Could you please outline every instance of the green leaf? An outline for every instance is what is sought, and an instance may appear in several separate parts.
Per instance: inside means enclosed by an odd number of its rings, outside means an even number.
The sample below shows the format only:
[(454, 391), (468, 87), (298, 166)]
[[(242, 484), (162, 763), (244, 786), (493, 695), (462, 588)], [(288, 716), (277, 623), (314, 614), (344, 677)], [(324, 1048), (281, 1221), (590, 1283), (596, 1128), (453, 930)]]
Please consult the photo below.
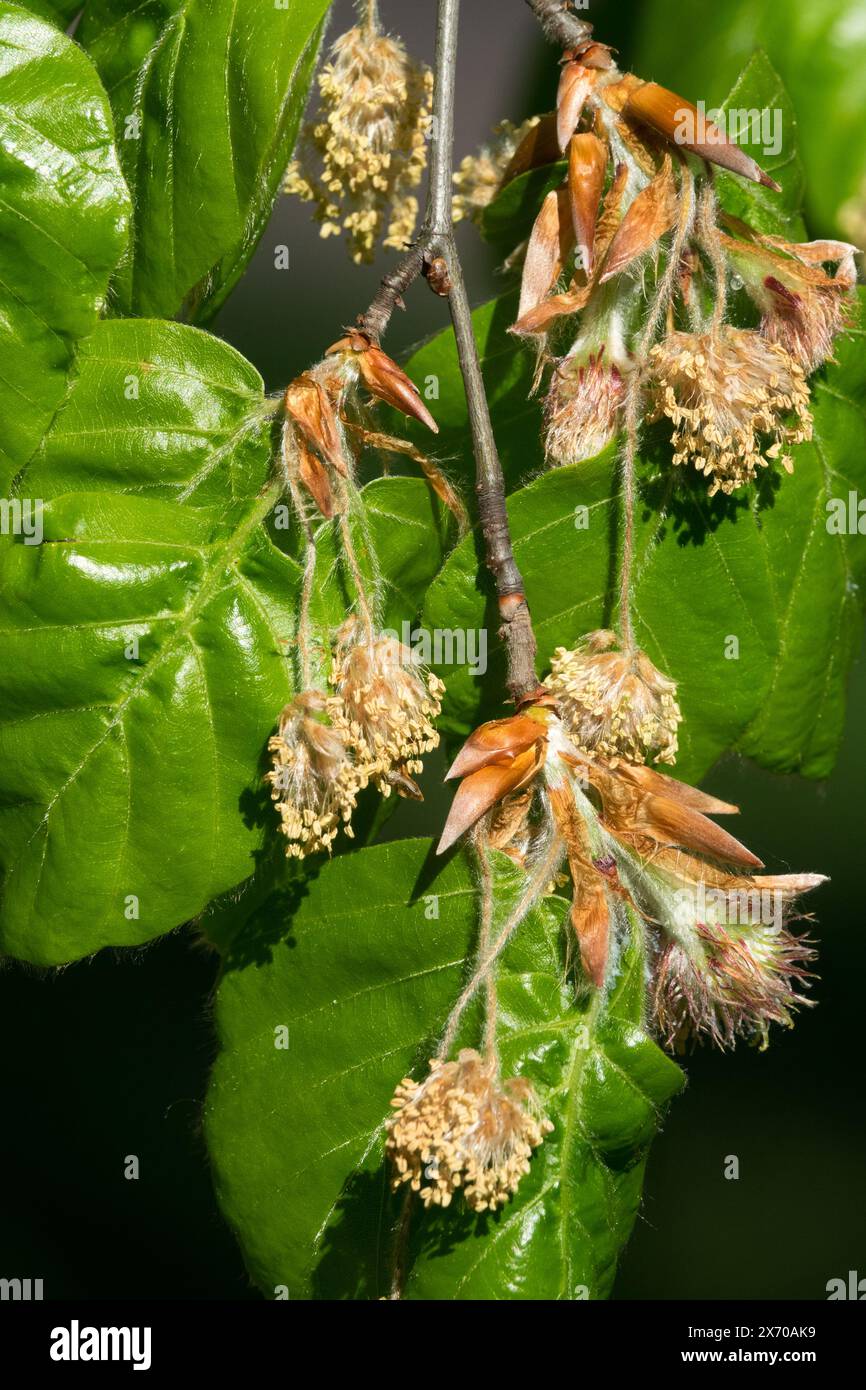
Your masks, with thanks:
[(262, 233), (291, 154), (308, 93), (330, 0), (292, 0), (280, 7), (268, 0), (147, 0), (131, 8), (124, 0), (91, 0), (77, 36), (95, 59), (111, 98), (125, 172), (135, 199), (134, 256), (114, 286), (119, 312), (169, 317), (181, 314), (203, 322), (212, 317), (242, 273)]
[(13, 5), (0, 4), (0, 224), (0, 414), (4, 423), (0, 446), (0, 491), (6, 493), (16, 472), (37, 447), (65, 392), (69, 368), (77, 342), (91, 331), (104, 304), (108, 282), (126, 245), (129, 201), (113, 144), (111, 116), (105, 96), (88, 57), (51, 25)]
[[(767, 49), (787, 88), (799, 119), (798, 133), (807, 174), (807, 216), (814, 235), (841, 234), (863, 245), (866, 210), (866, 144), (863, 139), (864, 71), (866, 64), (866, 37), (861, 0), (814, 0), (802, 5), (784, 5), (775, 0), (733, 0), (725, 5), (709, 6), (702, 0), (651, 0), (641, 7), (635, 68), (642, 75), (666, 84), (693, 100), (704, 98), (710, 107), (719, 100), (741, 66), (759, 45)], [(790, 129), (785, 121), (784, 146), (789, 148)], [(767, 97), (759, 105), (773, 106)]]
[[(275, 819), (261, 780), (267, 739), (294, 685), (293, 638), (296, 628), (301, 567), (283, 548), (287, 537), (273, 508), (282, 493), (270, 462), (273, 403), (265, 402), (260, 377), (237, 352), (197, 329), (158, 322), (106, 321), (83, 346), (67, 404), (23, 480), (28, 501), (43, 501), (44, 544), (6, 544), (0, 553), (0, 579), (6, 599), (0, 634), (0, 866), (3, 872), (2, 947), (11, 954), (46, 965), (77, 958), (104, 946), (141, 943), (199, 913), (211, 898), (249, 875), (263, 846), (274, 838)], [(383, 478), (362, 492), (358, 521), (377, 560), (391, 614), (412, 619), (443, 556), (444, 532), (420, 480)], [(351, 600), (334, 565), (323, 579), (318, 611), (325, 630), (341, 621)], [(423, 557), (406, 564), (407, 528), (419, 535)]]
[[(220, 1205), (240, 1239), (251, 1273), (268, 1297), (285, 1287), (291, 1297), (376, 1298), (389, 1294), (394, 1231), (403, 1198), (389, 1195), (381, 1132), (395, 1085), (408, 1070), (420, 1077), (463, 979), (477, 927), (473, 873), (459, 856), (437, 867), (428, 841), (402, 841), (340, 857), (293, 891), (291, 885), (259, 900), (231, 947), (217, 997), (216, 1018), (221, 1045), (206, 1104), (205, 1127)], [(506, 1072), (530, 1078), (556, 1128), (535, 1156), (515, 1200), (495, 1216), (470, 1217), (458, 1202), (442, 1213), (413, 1212), (406, 1298), (604, 1298), (638, 1208), (646, 1149), (657, 1128), (660, 1108), (682, 1084), (682, 1075), (643, 1032), (643, 965), (639, 930), (625, 941), (619, 971), (607, 997), (578, 998), (565, 967), (565, 902), (551, 897), (525, 920), (503, 957), (499, 975), (500, 1015), (499, 1043)], [(497, 906), (504, 913), (524, 879), (510, 862), (497, 856)], [(477, 1014), (468, 1024), (464, 1042), (476, 1044)], [(280, 1028), (288, 1029), (288, 1047), (277, 1047)]]
[(78, 490), (85, 479), (88, 490), (123, 491), (168, 501), (226, 505), (246, 496), (252, 481), (266, 478), (268, 455), (260, 440), (251, 437), (250, 415), (263, 407), (263, 385), (257, 370), (240, 355), (215, 337), (177, 325), (145, 320), (104, 322), (80, 348), (67, 401), (19, 485), (43, 499)]
[(20, 7), (65, 29), (82, 9), (82, 0), (27, 0)]
[[(764, 146), (761, 122), (752, 118), (746, 134), (737, 135), (736, 142), (781, 186), (781, 193), (724, 172), (719, 173), (717, 182), (720, 201), (728, 212), (746, 221), (762, 233), (781, 236), (793, 241), (805, 240), (806, 232), (802, 216), (805, 180), (798, 140), (799, 134), (796, 113), (781, 79), (765, 53), (759, 51), (752, 56), (739, 76), (721, 109), (726, 112), (769, 113), (770, 145)], [(775, 133), (779, 135), (779, 150), (773, 151)]]
[(567, 175), (567, 163), (562, 160), (527, 171), (511, 180), (483, 211), (479, 228), (483, 237), (507, 254), (528, 237), (546, 195), (562, 185)]
[[(738, 747), (766, 767), (820, 777), (831, 771), (841, 737), (847, 672), (860, 635), (866, 551), (861, 535), (828, 532), (832, 500), (866, 493), (866, 378), (862, 325), (838, 344), (837, 361), (813, 378), (814, 442), (794, 448), (795, 475), (767, 474), (755, 490), (710, 500), (699, 477), (671, 467), (669, 442), (662, 426), (649, 435), (647, 455), (641, 466), (634, 609), (638, 640), (655, 662), (679, 682), (684, 717), (678, 773), (689, 781), (699, 779), (726, 748)], [(571, 646), (583, 633), (611, 623), (616, 596), (612, 555), (618, 532), (618, 470), (611, 450), (593, 460), (546, 473), (510, 497), (509, 512), (517, 562), (523, 572), (544, 670), (556, 645)], [(476, 314), (486, 379), (492, 388), (494, 429), (512, 478), (519, 468), (530, 477), (542, 467), (540, 407), (527, 399), (502, 328), (498, 302)], [(425, 626), (497, 630), (487, 574), (478, 571), (477, 538), (471, 535), (455, 550), (428, 594), (423, 616)], [(482, 718), (502, 714), (502, 646), (492, 641), (490, 669), (481, 681), (466, 668), (450, 672), (443, 725), (462, 735)], [(448, 426), (456, 440), (461, 426), (446, 342), (439, 340), (408, 364), (414, 375), (436, 355)]]

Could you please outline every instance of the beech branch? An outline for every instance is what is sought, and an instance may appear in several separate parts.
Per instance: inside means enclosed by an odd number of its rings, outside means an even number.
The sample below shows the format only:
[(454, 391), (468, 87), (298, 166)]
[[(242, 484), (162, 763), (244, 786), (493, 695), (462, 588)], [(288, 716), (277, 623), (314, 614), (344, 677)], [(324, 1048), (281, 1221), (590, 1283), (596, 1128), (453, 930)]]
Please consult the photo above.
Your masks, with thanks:
[(570, 0), (525, 0), (538, 19), (548, 40), (567, 50), (584, 42), (592, 34), (593, 26), (589, 22), (578, 18), (572, 9)]
[(425, 262), (431, 255), (431, 241), (423, 229), (411, 250), (398, 264), (396, 268), (386, 273), (381, 282), (379, 290), (366, 312), (358, 316), (357, 322), (360, 329), (364, 332), (378, 345), (387, 328), (395, 307), (402, 306), (402, 296), (424, 270)]
[(386, 275), (369, 309), (358, 320), (360, 328), (378, 343), (405, 291), (423, 273), (433, 289), (448, 298), (466, 399), (476, 467), (476, 492), (487, 565), (494, 577), (501, 622), (500, 635), (506, 646), (508, 661), (507, 687), (514, 703), (521, 703), (539, 686), (535, 668), (536, 643), (522, 577), (514, 556), (505, 502), (505, 488), (475, 340), (470, 307), (454, 237), (452, 221), (454, 97), (460, 0), (440, 0), (438, 5), (431, 163), (424, 222), (416, 242), (395, 269)]

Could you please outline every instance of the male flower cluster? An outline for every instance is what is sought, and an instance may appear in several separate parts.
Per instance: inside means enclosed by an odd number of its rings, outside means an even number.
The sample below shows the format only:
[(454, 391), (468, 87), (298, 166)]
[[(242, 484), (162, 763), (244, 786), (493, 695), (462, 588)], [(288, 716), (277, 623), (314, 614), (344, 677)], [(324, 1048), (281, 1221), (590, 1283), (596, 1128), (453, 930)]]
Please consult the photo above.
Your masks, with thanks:
[(373, 781), (385, 796), (394, 788), (401, 796), (422, 797), (414, 778), (423, 768), (422, 755), (437, 746), (439, 738), (433, 722), (440, 712), (443, 683), (422, 667), (413, 651), (391, 637), (368, 634), (358, 619), (350, 618), (336, 634), (331, 681), (335, 694), (309, 690), (297, 696), (281, 713), (277, 733), (268, 741), (273, 765), (267, 776), (287, 843), (286, 853), (297, 858), (328, 849), (341, 827), (352, 837), (351, 821), (359, 792)]
[(400, 250), (412, 238), (419, 208), (414, 192), (426, 167), (426, 149), (433, 81), (430, 70), (411, 59), (401, 41), (379, 31), (372, 2), (367, 22), (350, 29), (333, 43), (330, 62), (319, 72), (320, 109), (303, 131), (298, 154), (287, 172), (284, 190), (314, 203), (323, 236), (345, 234), (353, 261), (371, 262), (377, 241)]
[(529, 1167), (530, 1156), (554, 1127), (541, 1113), (532, 1088), (524, 1078), (501, 1079), (497, 1065), (470, 1049), (463, 1049), (455, 1061), (430, 1060), (428, 1077), (419, 1082), (405, 1077), (398, 1086), (392, 1104), (396, 1113), (389, 1119), (386, 1149), (394, 1164), (393, 1190), (406, 1184), (419, 1195), (425, 1206), (449, 1206), (456, 1191), (462, 1191), (467, 1205), (474, 1211), (494, 1211), (510, 1199)]

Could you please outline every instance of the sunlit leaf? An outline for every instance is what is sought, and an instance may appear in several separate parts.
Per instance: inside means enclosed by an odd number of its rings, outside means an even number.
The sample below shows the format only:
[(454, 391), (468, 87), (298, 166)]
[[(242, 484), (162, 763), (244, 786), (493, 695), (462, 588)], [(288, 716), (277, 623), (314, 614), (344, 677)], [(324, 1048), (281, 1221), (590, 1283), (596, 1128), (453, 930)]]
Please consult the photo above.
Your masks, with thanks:
[[(807, 215), (813, 235), (842, 235), (863, 245), (866, 238), (866, 146), (863, 139), (864, 79), (866, 36), (861, 0), (814, 0), (802, 5), (779, 4), (779, 0), (733, 0), (728, 5), (708, 6), (701, 0), (651, 0), (639, 8), (636, 61), (638, 71), (710, 106), (719, 102), (741, 68), (760, 46), (766, 49), (788, 90), (797, 119), (797, 134), (805, 167)], [(771, 94), (760, 93), (757, 101), (742, 102), (744, 107), (757, 107), (769, 119), (770, 147), (775, 144), (774, 122), (780, 112), (783, 150), (791, 151), (792, 131), (788, 105), (777, 103)]]
[(125, 174), (135, 197), (134, 255), (115, 283), (117, 308), (125, 313), (206, 320), (215, 312), (244, 269), (262, 233), (291, 153), (308, 93), (330, 0), (293, 0), (277, 5), (271, 0), (148, 0), (131, 8), (124, 0), (89, 0), (77, 37), (95, 59), (112, 101)]
[[(165, 323), (108, 321), (100, 325), (83, 349), (68, 401), (21, 484), (30, 503), (41, 504), (42, 545), (19, 536), (0, 551), (4, 607), (0, 636), (0, 864), (4, 873), (0, 933), (5, 951), (44, 964), (74, 959), (107, 944), (133, 944), (172, 929), (251, 872), (262, 845), (274, 839), (275, 818), (262, 780), (266, 742), (298, 676), (294, 658), (301, 565), (286, 551), (285, 506), (272, 463), (272, 413), (257, 373), (237, 352), (196, 329)], [(382, 479), (362, 492), (355, 526), (379, 577), (389, 622), (412, 621), (443, 555), (448, 529), (420, 479)], [(325, 640), (356, 599), (333, 552), (332, 525), (323, 527), (316, 610)]]
[(108, 282), (127, 243), (129, 199), (115, 150), (109, 106), (90, 60), (54, 27), (10, 4), (0, 4), (0, 325), (0, 414), (4, 423), (0, 445), (0, 491), (6, 492), (14, 475), (38, 445), (62, 399), (77, 342), (90, 333), (105, 302)]
[[(232, 938), (215, 1010), (221, 1046), (206, 1107), (206, 1133), (221, 1207), (238, 1234), (251, 1274), (269, 1297), (378, 1298), (391, 1292), (394, 1240), (403, 1198), (390, 1195), (383, 1159), (383, 1123), (396, 1082), (408, 1072), (421, 1076), (463, 977), (477, 926), (475, 878), (459, 855), (440, 868), (431, 863), (429, 841), (405, 841), (341, 857), (303, 885), (280, 887), (247, 909), (243, 901), (232, 910)], [(665, 1103), (681, 1084), (683, 1076), (644, 1033), (642, 933), (635, 929), (608, 995), (577, 999), (565, 965), (565, 902), (551, 897), (525, 921), (501, 962), (499, 1043), (505, 1072), (530, 1078), (556, 1127), (536, 1155), (515, 1199), (495, 1216), (470, 1216), (458, 1200), (446, 1211), (413, 1213), (403, 1296), (412, 1299), (565, 1299), (606, 1297), (639, 1203), (645, 1156)], [(499, 860), (496, 902), (503, 913), (522, 881), (518, 870)], [(476, 1015), (464, 1030), (465, 1045), (478, 1045)], [(206, 923), (206, 930), (226, 932), (226, 922)]]

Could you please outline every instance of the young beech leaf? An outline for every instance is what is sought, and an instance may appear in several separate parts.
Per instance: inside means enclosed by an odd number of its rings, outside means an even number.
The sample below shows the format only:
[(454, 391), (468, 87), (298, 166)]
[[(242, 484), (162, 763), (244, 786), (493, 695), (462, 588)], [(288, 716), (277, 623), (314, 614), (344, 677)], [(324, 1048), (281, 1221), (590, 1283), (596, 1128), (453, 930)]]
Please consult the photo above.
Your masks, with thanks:
[(11, 481), (39, 443), (63, 397), (76, 343), (91, 331), (105, 302), (108, 282), (127, 244), (129, 199), (114, 146), (110, 106), (91, 62), (78, 47), (53, 27), (11, 4), (0, 3), (0, 314), (0, 494), (7, 495)]
[(272, 0), (151, 0), (131, 7), (127, 0), (90, 0), (76, 37), (92, 55), (111, 95), (123, 167), (136, 201), (134, 251), (114, 285), (117, 311), (204, 321), (214, 314), (243, 271), (263, 231), (293, 147), (312, 78), (330, 0), (289, 0), (276, 6)]
[[(743, 63), (768, 61), (756, 49), (767, 49), (789, 92), (799, 123), (797, 135), (806, 172), (805, 197), (809, 222), (817, 234), (838, 235), (863, 245), (866, 240), (866, 143), (863, 139), (863, 73), (866, 62), (866, 44), (862, 0), (811, 0), (808, 5), (779, 4), (779, 0), (732, 0), (723, 6), (708, 7), (703, 0), (648, 0), (637, 12), (638, 70), (651, 72), (657, 81), (675, 83), (696, 101), (701, 97), (712, 110)], [(785, 152), (790, 152), (790, 111), (765, 90), (734, 103), (741, 109), (760, 111), (769, 139), (762, 138), (759, 145), (774, 148), (780, 131)]]
[(28, 0), (17, 7), (24, 9), (65, 29), (82, 9), (82, 0)]
[[(287, 513), (272, 462), (272, 420), (257, 372), (233, 349), (192, 327), (140, 321), (103, 321), (82, 349), (67, 403), (20, 484), (23, 497), (41, 499), (42, 545), (5, 540), (0, 552), (0, 579), (4, 596), (0, 642), (0, 940), (6, 952), (45, 965), (76, 959), (103, 946), (137, 944), (177, 926), (251, 872), (262, 844), (276, 835), (276, 818), (263, 782), (266, 743), (294, 686), (293, 641), (302, 568), (288, 551)], [(386, 619), (392, 626), (414, 618), (443, 557), (447, 529), (424, 481), (381, 478), (361, 493), (356, 546), (368, 571), (380, 576)], [(315, 604), (317, 622), (325, 633), (344, 619), (352, 598), (333, 550), (328, 522), (322, 524)]]
[(568, 169), (566, 161), (560, 160), (527, 170), (510, 180), (483, 211), (479, 223), (482, 236), (506, 256), (528, 236), (544, 199), (549, 192), (557, 190), (565, 181)]
[(765, 112), (764, 123), (753, 124), (737, 136), (737, 145), (755, 159), (780, 187), (780, 193), (721, 171), (718, 181), (718, 199), (725, 210), (747, 221), (759, 231), (796, 240), (806, 240), (806, 233), (802, 213), (805, 190), (805, 177), (799, 146), (799, 128), (797, 114), (782, 80), (765, 53), (758, 51), (751, 56), (721, 106), (724, 113)]
[[(205, 1127), (220, 1206), (236, 1231), (252, 1275), (267, 1297), (286, 1286), (292, 1298), (378, 1298), (390, 1294), (394, 1235), (404, 1196), (391, 1194), (383, 1154), (383, 1127), (395, 1085), (406, 1074), (421, 1078), (462, 981), (477, 932), (477, 883), (463, 853), (431, 868), (431, 841), (410, 839), (341, 856), (304, 883), (290, 879), (228, 909), (228, 918), (204, 919), (207, 934), (229, 944), (215, 1015), (221, 1044), (206, 1104)], [(682, 1074), (644, 1031), (644, 967), (640, 931), (635, 927), (608, 993), (576, 998), (574, 981), (565, 969), (567, 902), (548, 897), (524, 922), (503, 957), (499, 973), (499, 1042), (504, 1074), (529, 1078), (555, 1128), (534, 1155), (514, 1199), (494, 1215), (469, 1213), (459, 1195), (447, 1210), (412, 1210), (403, 1297), (422, 1299), (574, 1299), (606, 1297), (639, 1204), (646, 1153), (666, 1102), (682, 1085)], [(513, 863), (495, 856), (497, 914), (505, 913), (523, 878)], [(465, 1046), (478, 1046), (479, 1014), (473, 1009), (460, 1039)]]

